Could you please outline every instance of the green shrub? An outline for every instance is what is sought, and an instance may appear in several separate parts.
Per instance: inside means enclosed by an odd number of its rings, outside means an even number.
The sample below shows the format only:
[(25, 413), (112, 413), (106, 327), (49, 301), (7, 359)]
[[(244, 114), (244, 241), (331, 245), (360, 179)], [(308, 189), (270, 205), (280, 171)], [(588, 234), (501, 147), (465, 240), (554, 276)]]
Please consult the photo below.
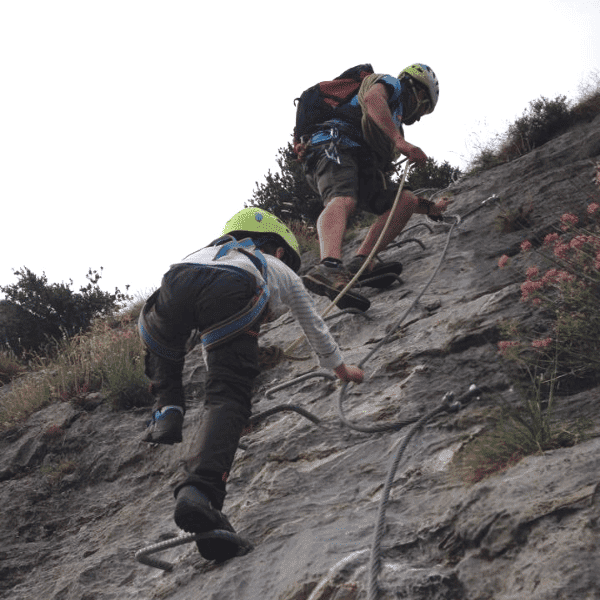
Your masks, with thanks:
[(470, 161), (468, 170), (470, 174), (486, 170), (519, 157), (542, 145), (565, 132), (576, 123), (590, 121), (600, 113), (600, 75), (596, 71), (590, 75), (589, 83), (581, 87), (579, 97), (571, 103), (563, 94), (553, 99), (549, 99), (543, 96), (530, 102), (528, 108), (510, 125), (505, 133), (494, 135), (492, 139), (477, 149), (477, 153)]
[(412, 189), (427, 189), (431, 188), (440, 189), (444, 189), (448, 186), (461, 175), (460, 169), (452, 166), (446, 160), (440, 166), (431, 156), (423, 167), (414, 167), (410, 172), (407, 179)]
[(90, 269), (86, 276), (88, 284), (77, 292), (71, 290), (72, 280), (68, 283), (50, 284), (45, 274), (38, 276), (26, 267), (24, 267), (14, 272), (18, 279), (16, 283), (0, 287), (0, 291), (5, 294), (7, 300), (19, 306), (32, 315), (42, 319), (50, 337), (72, 336), (88, 328), (93, 318), (109, 314), (120, 307), (129, 297), (116, 288), (113, 294), (101, 290), (98, 285), (101, 275), (98, 271)]
[(543, 97), (530, 102), (529, 108), (508, 128), (507, 137), (501, 152), (505, 153), (508, 160), (518, 157), (542, 145), (567, 130), (573, 124), (574, 119), (565, 96), (557, 96), (553, 101)]

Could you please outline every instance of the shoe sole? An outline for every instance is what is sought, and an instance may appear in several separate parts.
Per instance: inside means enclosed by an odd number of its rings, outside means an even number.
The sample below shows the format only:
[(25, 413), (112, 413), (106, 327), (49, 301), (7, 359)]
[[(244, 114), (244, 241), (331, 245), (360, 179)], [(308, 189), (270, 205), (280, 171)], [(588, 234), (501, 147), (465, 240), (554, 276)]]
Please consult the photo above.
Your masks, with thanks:
[(182, 441), (182, 436), (180, 432), (178, 436), (171, 433), (157, 435), (157, 432), (153, 431), (146, 433), (142, 439), (142, 441), (150, 443), (156, 443), (158, 444), (171, 445), (183, 442)]
[(362, 285), (373, 288), (380, 289), (384, 289), (390, 287), (396, 282), (403, 284), (403, 280), (397, 275), (387, 274), (379, 275), (375, 275), (369, 274), (368, 277), (363, 279), (362, 276), (359, 280)]
[(196, 543), (199, 553), (207, 560), (213, 560), (220, 563), (235, 557), (245, 554), (251, 550), (252, 546), (246, 543), (234, 533), (224, 530), (214, 530), (206, 533), (211, 537), (203, 539), (197, 540)]
[[(333, 301), (338, 296), (340, 291), (330, 287), (321, 281), (314, 279), (310, 276), (306, 275), (302, 279), (305, 286), (308, 290), (318, 295), (328, 297)], [(364, 297), (352, 292), (349, 289), (338, 302), (337, 305), (340, 309), (353, 308), (363, 311), (369, 310), (370, 305), (370, 301)]]
[(176, 504), (174, 518), (176, 525), (183, 530), (189, 533), (205, 533), (221, 526), (221, 523), (217, 516), (211, 516), (209, 510), (201, 508), (196, 504), (183, 499), (179, 499)]
[(362, 273), (359, 279), (360, 284), (370, 287), (381, 289), (389, 287), (395, 282), (397, 281), (402, 284), (403, 282), (399, 277), (403, 269), (402, 264), (398, 262), (394, 262), (374, 267), (372, 271)]
[(206, 560), (213, 560), (217, 562), (221, 562), (242, 554), (245, 546), (235, 532), (223, 529), (224, 525), (223, 519), (218, 511), (211, 507), (189, 500), (184, 497), (179, 497), (175, 507), (174, 520), (178, 527), (189, 533), (201, 534), (208, 537), (196, 540), (197, 549)]

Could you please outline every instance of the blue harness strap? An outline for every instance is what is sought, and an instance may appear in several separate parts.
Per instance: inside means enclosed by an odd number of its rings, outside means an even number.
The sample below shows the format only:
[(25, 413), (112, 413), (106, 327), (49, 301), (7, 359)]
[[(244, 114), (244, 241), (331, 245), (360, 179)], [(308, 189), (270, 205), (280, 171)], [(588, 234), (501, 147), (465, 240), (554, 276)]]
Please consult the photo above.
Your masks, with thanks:
[(204, 349), (209, 350), (226, 341), (250, 329), (258, 320), (261, 316), (268, 303), (270, 295), (267, 285), (267, 265), (265, 257), (260, 250), (256, 249), (253, 241), (249, 237), (239, 241), (230, 236), (228, 241), (220, 247), (215, 255), (214, 260), (221, 258), (231, 251), (240, 251), (250, 259), (262, 275), (264, 282), (257, 287), (256, 294), (246, 308), (228, 319), (217, 324), (202, 334), (201, 339)]

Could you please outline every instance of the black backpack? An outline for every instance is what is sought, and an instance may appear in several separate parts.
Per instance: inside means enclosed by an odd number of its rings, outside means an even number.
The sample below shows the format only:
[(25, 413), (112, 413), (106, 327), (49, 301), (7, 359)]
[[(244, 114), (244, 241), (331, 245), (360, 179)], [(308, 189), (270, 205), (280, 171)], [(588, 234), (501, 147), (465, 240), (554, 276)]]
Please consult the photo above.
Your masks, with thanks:
[(360, 130), (361, 111), (359, 107), (352, 107), (347, 104), (358, 92), (363, 79), (374, 72), (371, 64), (362, 64), (349, 69), (333, 80), (321, 82), (305, 90), (294, 102), (297, 103), (296, 124), (294, 131), (294, 146), (301, 142), (303, 136), (311, 134), (316, 130), (318, 125), (334, 117), (339, 117), (347, 123), (356, 127)]

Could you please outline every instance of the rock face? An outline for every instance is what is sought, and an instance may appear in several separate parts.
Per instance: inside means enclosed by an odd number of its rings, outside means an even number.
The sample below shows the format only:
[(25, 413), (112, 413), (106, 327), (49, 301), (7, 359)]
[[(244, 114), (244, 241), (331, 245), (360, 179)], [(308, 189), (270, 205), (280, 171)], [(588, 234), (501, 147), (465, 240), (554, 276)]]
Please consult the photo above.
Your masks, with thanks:
[[(483, 393), (457, 413), (440, 413), (411, 439), (398, 466), (387, 507), (381, 545), (380, 599), (443, 600), (589, 600), (600, 598), (600, 484), (599, 386), (560, 395), (557, 417), (589, 417), (595, 426), (586, 442), (528, 457), (505, 471), (468, 486), (452, 466), (453, 455), (485, 426), (488, 413), (501, 403), (520, 404), (509, 364), (500, 360), (497, 350), (499, 322), (510, 317), (525, 321), (534, 317), (529, 306), (519, 302), (520, 271), (496, 266), (501, 255), (517, 256), (521, 240), (541, 235), (566, 211), (582, 212), (595, 190), (591, 183), (593, 160), (600, 156), (600, 121), (599, 117), (515, 161), (456, 183), (450, 212), (465, 216), (452, 233), (443, 265), (397, 333), (365, 364), (366, 382), (349, 388), (342, 405), (347, 419), (362, 426), (417, 419), (438, 406), (446, 391), (462, 394), (474, 382)], [(172, 490), (179, 478), (178, 467), (189, 452), (202, 415), (202, 384), (205, 374), (201, 357), (194, 349), (186, 361), (186, 388), (190, 401), (182, 445), (156, 448), (138, 442), (146, 416), (141, 410), (115, 414), (97, 397), (79, 407), (58, 403), (36, 414), (20, 428), (3, 433), (0, 441), (1, 561), (0, 597), (15, 600), (193, 600), (350, 600), (367, 598), (369, 551), (388, 469), (409, 428), (368, 434), (343, 426), (338, 415), (339, 388), (330, 380), (312, 379), (267, 395), (268, 390), (316, 368), (316, 360), (283, 362), (262, 373), (256, 386), (255, 414), (286, 402), (299, 405), (322, 420), (318, 426), (292, 411), (268, 417), (245, 436), (230, 478), (225, 510), (238, 532), (256, 545), (251, 553), (218, 566), (203, 561), (192, 543), (164, 551), (159, 557), (175, 564), (169, 574), (134, 562), (135, 551), (175, 535)], [(411, 306), (435, 270), (448, 236), (449, 226), (414, 219), (418, 226), (401, 237), (419, 239), (388, 250), (382, 258), (402, 260), (404, 284), (384, 291), (366, 290), (373, 304), (367, 314), (341, 314), (328, 322), (349, 363), (359, 363)], [(286, 347), (298, 337), (300, 328), (285, 316), (264, 328), (262, 344)], [(494, 226), (497, 215), (531, 204), (530, 228), (503, 234)], [(364, 231), (346, 247), (349, 257), (364, 236)], [(496, 193), (501, 202), (481, 203)], [(309, 356), (308, 347), (300, 346), (295, 353)]]

